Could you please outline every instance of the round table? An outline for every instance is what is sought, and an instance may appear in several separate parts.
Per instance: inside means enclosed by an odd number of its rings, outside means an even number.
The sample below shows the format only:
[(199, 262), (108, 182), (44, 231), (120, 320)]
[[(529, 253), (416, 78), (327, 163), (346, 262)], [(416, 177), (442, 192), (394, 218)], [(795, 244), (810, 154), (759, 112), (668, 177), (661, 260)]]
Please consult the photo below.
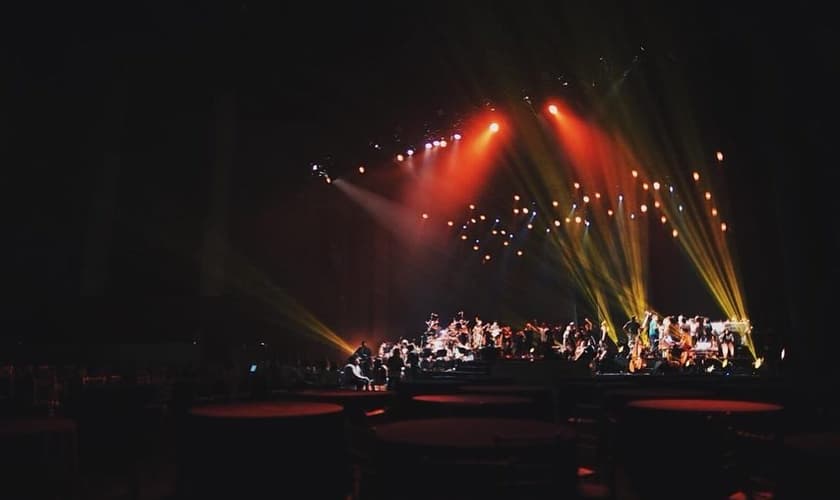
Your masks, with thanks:
[(0, 468), (3, 487), (10, 497), (15, 497), (19, 494), (53, 496), (59, 493), (66, 493), (73, 488), (78, 465), (77, 424), (73, 420), (60, 417), (43, 417), (0, 420), (0, 447), (3, 451), (0, 455)]
[(533, 399), (519, 396), (495, 394), (434, 394), (413, 396), (411, 400), (415, 415), (419, 417), (446, 417), (481, 416), (504, 417), (522, 417), (527, 416), (534, 411)]
[(180, 496), (187, 498), (228, 497), (245, 498), (297, 484), (309, 496), (315, 498), (340, 498), (347, 493), (349, 486), (348, 464), (344, 434), (344, 415), (342, 406), (330, 403), (301, 401), (286, 401), (213, 405), (194, 408), (189, 411), (184, 430), (187, 436), (180, 453)]
[(776, 498), (782, 499), (801, 498), (819, 498), (824, 497), (826, 491), (831, 491), (835, 488), (834, 475), (840, 467), (840, 432), (806, 432), (785, 436), (782, 441), (782, 458), (777, 477), (779, 482), (776, 493)]
[[(741, 438), (741, 434), (779, 432), (783, 406), (774, 403), (734, 400), (681, 398), (667, 399), (642, 399), (628, 402), (618, 417), (621, 437), (619, 453), (639, 495), (644, 498), (671, 498), (679, 492), (679, 496), (694, 498), (716, 498), (733, 492), (739, 483), (743, 482), (757, 449), (764, 451), (760, 443)], [(660, 460), (670, 456), (680, 464), (673, 472), (662, 472)], [(692, 480), (684, 474), (696, 475), (702, 470), (703, 481)], [(660, 461), (647, 459), (652, 456), (658, 457)], [(691, 488), (685, 488), (687, 479), (691, 484)]]
[(363, 414), (368, 411), (385, 407), (394, 399), (394, 392), (390, 391), (366, 391), (344, 390), (305, 390), (301, 391), (291, 392), (286, 395), (287, 398), (311, 401), (327, 402), (341, 405), (347, 411), (353, 414)]
[[(501, 492), (509, 492), (514, 497), (545, 490), (560, 498), (575, 491), (576, 465), (575, 433), (568, 427), (537, 420), (500, 418), (437, 418), (402, 421), (374, 427), (374, 439), (377, 444), (376, 463), (381, 472), (377, 477), (384, 479), (385, 497), (396, 498), (497, 498)], [(424, 479), (408, 488), (402, 482), (405, 477), (417, 477), (417, 473)]]

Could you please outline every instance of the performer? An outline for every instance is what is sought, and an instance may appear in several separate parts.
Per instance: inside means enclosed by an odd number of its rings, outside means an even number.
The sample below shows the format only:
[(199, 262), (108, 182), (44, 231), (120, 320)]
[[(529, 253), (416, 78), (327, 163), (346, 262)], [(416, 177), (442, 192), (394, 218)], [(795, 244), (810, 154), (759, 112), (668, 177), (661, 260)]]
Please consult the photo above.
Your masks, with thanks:
[(474, 349), (478, 349), (484, 346), (484, 342), (485, 330), (487, 329), (487, 325), (483, 324), (482, 320), (477, 315), (475, 318), (475, 324), (472, 329), (472, 335), (470, 339), (470, 347)]
[(735, 339), (733, 331), (727, 325), (722, 332), (720, 336), (720, 344), (722, 352), (723, 359), (727, 361), (734, 356), (735, 352)]
[(344, 369), (345, 384), (354, 386), (358, 390), (370, 390), (372, 379), (364, 375), (361, 369), (359, 357), (353, 355)]
[(632, 315), (628, 321), (624, 324), (622, 330), (626, 334), (627, 338), (627, 345), (634, 344), (637, 337), (639, 333), (641, 325), (635, 315)]

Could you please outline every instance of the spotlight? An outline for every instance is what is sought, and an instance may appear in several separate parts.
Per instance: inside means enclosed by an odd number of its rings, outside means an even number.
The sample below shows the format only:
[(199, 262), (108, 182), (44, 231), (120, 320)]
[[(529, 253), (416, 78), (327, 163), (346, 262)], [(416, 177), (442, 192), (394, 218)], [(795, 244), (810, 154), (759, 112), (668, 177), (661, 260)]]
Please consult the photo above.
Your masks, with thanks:
[(467, 240), (468, 236), (467, 238), (467, 235), (461, 235), (461, 239), (463, 240)]
[(527, 223), (527, 227), (529, 230), (533, 229), (533, 224), (529, 223), (528, 225)]
[(724, 222), (722, 223), (721, 224), (721, 231), (726, 232), (728, 227), (726, 223)]
[(486, 254), (484, 258), (485, 260), (486, 261), (492, 260), (491, 259), (491, 255), (487, 254)]
[(486, 220), (486, 216), (482, 214), (482, 215), (479, 216), (479, 219), (483, 221)]
[(501, 230), (500, 232), (503, 236), (504, 234), (505, 236), (506, 232), (505, 230)]
[(425, 147), (426, 150), (430, 150), (433, 146), (432, 143), (427, 142), (424, 147)]
[(555, 200), (555, 201), (552, 202), (552, 204), (554, 207), (558, 207), (559, 206), (559, 202)]
[(471, 223), (475, 224), (477, 222), (475, 218), (471, 218), (470, 221)]
[(632, 169), (631, 174), (634, 178), (637, 178), (638, 176), (638, 172), (637, 170), (633, 170)]
[(677, 238), (679, 233), (677, 229), (673, 229), (672, 232), (672, 236), (673, 238)]
[(474, 210), (475, 209), (475, 205), (474, 204), (470, 204), (469, 207), (470, 210)]
[(490, 124), (489, 128), (490, 132), (495, 133), (497, 133), (500, 129), (500, 127), (498, 123), (494, 122)]
[(653, 185), (654, 190), (659, 190), (661, 186), (662, 185), (658, 182), (654, 182)]
[(319, 165), (317, 164), (313, 164), (312, 166), (312, 170), (313, 172), (318, 171), (319, 167)]
[(643, 189), (648, 191), (649, 187), (648, 183), (643, 183)]
[(478, 245), (474, 245), (473, 248), (474, 251), (478, 251), (479, 250), (479, 246)]
[(365, 168), (364, 166), (360, 166), (358, 169), (358, 170), (360, 174), (364, 174), (365, 172)]
[(332, 182), (331, 178), (328, 176), (325, 177), (325, 181), (327, 184), (331, 184)]
[(515, 195), (513, 196), (515, 197), (513, 197), (515, 201), (519, 201), (520, 200), (520, 196), (517, 194)]
[(589, 203), (590, 201), (590, 197), (587, 195), (586, 194), (583, 198), (584, 203)]
[(630, 215), (630, 219), (633, 220), (635, 220), (635, 213), (631, 213)]
[(614, 213), (612, 209), (608, 209), (607, 214), (608, 212), (608, 216), (613, 216)]
[(591, 221), (587, 220), (586, 219), (585, 224), (588, 228), (590, 226), (590, 222)]
[(413, 149), (409, 149), (406, 151), (406, 155), (410, 157), (414, 155), (414, 153), (415, 153)]
[(454, 226), (454, 221), (451, 221), (451, 220), (447, 222), (447, 225), (450, 227)]
[(497, 235), (498, 234), (498, 230), (494, 229), (490, 232), (494, 235)]
[(642, 204), (640, 208), (640, 209), (642, 213), (646, 213), (648, 210), (648, 206), (646, 204)]
[(571, 218), (570, 217), (566, 217), (565, 220), (566, 223), (570, 223), (571, 222)]
[(718, 214), (718, 210), (716, 208), (712, 208), (711, 213), (713, 216), (717, 216)]
[(516, 256), (521, 256), (523, 255), (523, 251), (521, 250), (517, 250), (516, 254), (518, 255)]
[(595, 195), (596, 199), (600, 199), (601, 198), (601, 194), (598, 192), (596, 192)]
[(574, 188), (576, 189), (580, 189), (580, 183), (576, 182), (574, 184)]
[(529, 210), (527, 207), (524, 207), (521, 209), (523, 214), (527, 214)]
[(654, 203), (654, 207), (656, 208), (660, 208), (661, 205), (659, 201), (657, 199)]
[(440, 141), (438, 140), (434, 140), (432, 143), (434, 147), (438, 147), (440, 145)]
[(696, 171), (692, 173), (692, 178), (693, 176), (694, 181), (699, 181), (700, 177), (700, 174)]
[(716, 157), (718, 161), (722, 162), (724, 158), (723, 152), (719, 151), (717, 152), (716, 153)]
[(398, 154), (396, 157), (396, 159), (398, 162), (402, 162), (404, 160), (404, 156), (402, 154)]
[(618, 198), (619, 202), (622, 202), (624, 198), (623, 195), (619, 195)]
[(552, 104), (548, 106), (548, 110), (550, 114), (555, 115), (555, 116), (559, 114), (559, 111), (557, 106), (553, 104)]
[(675, 189), (674, 190), (674, 186), (669, 186), (669, 190), (672, 194), (673, 193)]
[(559, 227), (561, 225), (561, 221), (559, 220), (555, 220), (554, 223), (555, 226)]
[(678, 209), (681, 213), (684, 209), (683, 205), (679, 205), (678, 208)]
[(576, 216), (574, 220), (575, 220), (575, 223), (580, 224), (582, 222), (582, 218), (580, 216)]
[(572, 204), (572, 208), (574, 211), (577, 207), (577, 204), (575, 203)]
[(421, 217), (424, 219), (428, 219), (429, 217), (428, 213), (422, 213)]
[(705, 194), (705, 198), (706, 200), (710, 200), (712, 196), (711, 192), (708, 192), (708, 190)]
[(518, 208), (514, 208), (513, 211), (514, 214), (518, 214), (519, 213), (519, 209)]
[(667, 220), (666, 216), (662, 215), (664, 216), (661, 216), (660, 220), (662, 224), (664, 224), (668, 221)]
[(453, 140), (457, 141), (461, 140), (462, 137), (461, 134), (457, 133), (456, 132), (453, 136)]
[(550, 233), (550, 228), (546, 228), (546, 233)]
[(504, 242), (503, 240), (503, 246), (507, 246), (509, 245), (509, 241), (505, 240)]
[(440, 147), (444, 147), (443, 148), (447, 147), (448, 143), (446, 142), (448, 141), (442, 140), (440, 142)]

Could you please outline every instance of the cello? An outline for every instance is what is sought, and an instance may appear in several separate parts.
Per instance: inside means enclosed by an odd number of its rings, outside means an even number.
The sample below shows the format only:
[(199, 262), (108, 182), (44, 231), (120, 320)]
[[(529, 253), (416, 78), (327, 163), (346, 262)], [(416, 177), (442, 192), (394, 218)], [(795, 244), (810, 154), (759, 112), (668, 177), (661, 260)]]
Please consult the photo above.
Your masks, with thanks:
[(631, 349), (628, 367), (629, 373), (634, 373), (642, 369), (646, 366), (646, 362), (643, 353), (642, 341), (639, 335), (634, 343), (633, 348)]

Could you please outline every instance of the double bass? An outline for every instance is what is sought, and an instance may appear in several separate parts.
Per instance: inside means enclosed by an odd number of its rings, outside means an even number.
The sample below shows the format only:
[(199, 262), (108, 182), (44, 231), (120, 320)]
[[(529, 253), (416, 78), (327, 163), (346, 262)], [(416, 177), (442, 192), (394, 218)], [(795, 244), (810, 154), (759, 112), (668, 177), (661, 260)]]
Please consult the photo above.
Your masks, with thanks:
[(629, 373), (634, 373), (646, 367), (646, 361), (643, 355), (643, 349), (640, 335), (635, 341), (632, 349), (631, 349), (628, 367)]

